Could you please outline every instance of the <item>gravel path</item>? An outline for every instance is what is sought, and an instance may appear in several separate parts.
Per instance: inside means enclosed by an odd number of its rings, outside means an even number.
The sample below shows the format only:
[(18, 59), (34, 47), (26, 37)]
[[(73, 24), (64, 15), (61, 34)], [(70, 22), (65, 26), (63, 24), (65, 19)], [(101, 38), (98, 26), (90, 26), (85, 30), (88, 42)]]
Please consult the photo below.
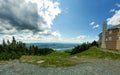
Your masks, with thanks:
[(0, 67), (0, 75), (120, 75), (120, 61), (104, 60), (99, 60), (93, 59), (95, 60), (90, 60), (89, 62), (85, 62), (80, 64), (76, 66), (68, 67), (60, 67), (56, 68), (54, 67), (52, 68), (48, 67), (50, 68), (45, 68), (39, 67), (36, 65), (29, 64), (25, 63), (14, 62), (10, 62), (6, 64), (1, 64)]

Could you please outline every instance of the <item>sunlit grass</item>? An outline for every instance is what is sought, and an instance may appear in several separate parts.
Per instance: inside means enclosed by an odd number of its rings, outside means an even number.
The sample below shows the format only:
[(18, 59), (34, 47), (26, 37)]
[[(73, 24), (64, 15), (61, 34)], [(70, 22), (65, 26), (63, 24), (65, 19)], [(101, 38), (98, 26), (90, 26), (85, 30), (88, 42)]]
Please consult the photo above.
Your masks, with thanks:
[(91, 58), (100, 58), (105, 59), (106, 58), (116, 60), (116, 59), (120, 59), (120, 54), (117, 54), (109, 52), (105, 52), (101, 50), (102, 49), (95, 47), (93, 47), (89, 49), (81, 53), (80, 53), (76, 55), (80, 57), (83, 56)]
[[(20, 62), (24, 62), (36, 64), (40, 66), (45, 66), (43, 67), (48, 66), (54, 66), (52, 67), (56, 66), (54, 67), (63, 66), (71, 66), (76, 64), (79, 62), (71, 60), (71, 56), (72, 57), (69, 53), (61, 52), (54, 52), (45, 56), (22, 56), (20, 60)], [(37, 63), (37, 61), (45, 61), (41, 63)]]
[[(62, 52), (59, 51), (51, 53), (47, 55), (43, 56), (23, 56), (20, 58), (20, 62), (25, 63), (35, 64), (40, 66), (47, 67), (53, 67), (66, 66), (70, 66), (82, 63), (85, 63), (84, 60), (97, 59), (105, 59), (116, 60), (120, 60), (120, 54), (118, 54), (107, 52), (102, 51), (100, 48), (95, 47), (91, 47), (91, 48), (87, 50), (80, 53), (74, 55), (70, 55), (70, 53)], [(42, 61), (42, 63), (37, 63), (38, 61)]]

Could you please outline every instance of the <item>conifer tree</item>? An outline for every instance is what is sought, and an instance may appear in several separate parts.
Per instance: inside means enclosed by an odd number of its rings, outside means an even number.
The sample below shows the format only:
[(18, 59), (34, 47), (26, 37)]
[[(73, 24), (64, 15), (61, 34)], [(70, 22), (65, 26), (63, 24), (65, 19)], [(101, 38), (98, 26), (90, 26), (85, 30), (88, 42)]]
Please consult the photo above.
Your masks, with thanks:
[(8, 40), (7, 39), (7, 44), (10, 45), (10, 41)]
[(16, 41), (13, 35), (12, 43), (15, 44), (16, 44)]
[(3, 46), (6, 46), (5, 40), (3, 38)]

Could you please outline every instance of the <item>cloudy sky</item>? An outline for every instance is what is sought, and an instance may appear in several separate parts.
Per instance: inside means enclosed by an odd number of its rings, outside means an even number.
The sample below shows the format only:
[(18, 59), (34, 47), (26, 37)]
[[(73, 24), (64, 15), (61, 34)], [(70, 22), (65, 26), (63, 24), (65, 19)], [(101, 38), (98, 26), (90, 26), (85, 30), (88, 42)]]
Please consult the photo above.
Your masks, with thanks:
[(102, 26), (103, 22), (107, 22), (107, 23), (109, 26), (113, 26), (119, 24), (120, 24), (120, 1), (118, 0), (73, 0), (75, 1), (71, 0), (0, 0), (0, 42), (1, 44), (3, 39), (7, 40), (7, 39), (11, 40), (11, 37), (14, 36), (19, 41), (28, 42), (26, 43), (37, 42), (52, 42), (71, 43), (79, 43), (83, 42), (96, 40), (98, 39), (98, 35), (102, 30)]

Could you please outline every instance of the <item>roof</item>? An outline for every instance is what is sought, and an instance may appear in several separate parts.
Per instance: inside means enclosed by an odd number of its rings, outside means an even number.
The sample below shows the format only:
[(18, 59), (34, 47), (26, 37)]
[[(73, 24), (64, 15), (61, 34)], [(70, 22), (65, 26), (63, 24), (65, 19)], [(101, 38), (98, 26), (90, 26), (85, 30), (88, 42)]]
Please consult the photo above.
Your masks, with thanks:
[(119, 25), (113, 26), (113, 27), (108, 29), (108, 30), (115, 29), (120, 29), (120, 23)]
[(120, 28), (120, 24), (113, 27), (114, 28)]
[[(107, 31), (113, 29), (120, 29), (120, 24), (115, 26), (114, 26), (106, 30)], [(101, 34), (100, 32), (98, 36), (101, 37), (102, 35), (102, 31)]]

